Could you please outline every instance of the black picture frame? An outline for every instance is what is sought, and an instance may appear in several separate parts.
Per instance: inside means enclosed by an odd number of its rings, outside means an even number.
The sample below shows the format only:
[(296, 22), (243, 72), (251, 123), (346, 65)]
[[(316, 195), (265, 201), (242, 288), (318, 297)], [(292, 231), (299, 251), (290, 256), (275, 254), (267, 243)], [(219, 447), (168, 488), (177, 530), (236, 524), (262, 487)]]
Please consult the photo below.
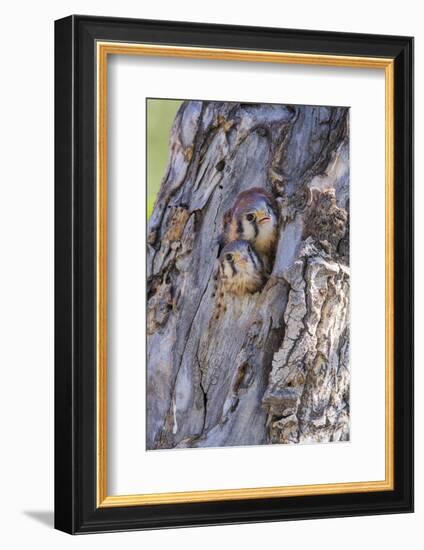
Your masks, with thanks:
[[(55, 528), (73, 534), (140, 529), (256, 522), (411, 512), (413, 508), (413, 39), (409, 37), (234, 26), (82, 16), (73, 15), (55, 22)], [(394, 95), (394, 267), (395, 289), (394, 302), (395, 324), (394, 353), (394, 490), (356, 493), (140, 506), (96, 507), (96, 269), (96, 162), (95, 45), (97, 40), (308, 53), (342, 56), (381, 57), (393, 59), (395, 68)]]

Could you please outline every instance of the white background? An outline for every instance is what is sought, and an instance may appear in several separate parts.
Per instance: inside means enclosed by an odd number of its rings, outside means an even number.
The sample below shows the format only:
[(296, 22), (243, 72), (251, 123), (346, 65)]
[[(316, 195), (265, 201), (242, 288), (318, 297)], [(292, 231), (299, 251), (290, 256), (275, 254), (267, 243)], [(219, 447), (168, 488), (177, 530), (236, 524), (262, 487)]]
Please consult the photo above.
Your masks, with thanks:
[[(109, 87), (108, 228), (109, 266), (108, 395), (109, 417), (108, 441), (109, 457), (108, 494), (126, 494), (257, 487), (382, 480), (385, 474), (384, 426), (385, 288), (384, 283), (385, 261), (385, 97), (384, 70), (311, 67), (219, 61), (187, 60), (122, 56), (112, 58), (108, 69)], [(168, 97), (331, 105), (350, 106), (350, 141), (351, 171), (350, 175), (352, 296), (351, 325), (351, 442), (315, 445), (229, 447), (218, 449), (182, 449), (157, 452), (145, 451), (145, 260), (145, 187), (145, 97), (161, 97)], [(372, 220), (372, 241), (369, 224), (363, 220)], [(279, 464), (278, 468), (268, 468), (268, 464)]]
[[(416, 514), (410, 515), (353, 518), (135, 533), (72, 537), (52, 530), (53, 482), (53, 39), (53, 20), (72, 13), (169, 19), (360, 32), (416, 35), (416, 149), (418, 153), (424, 149), (423, 117), (424, 77), (424, 30), (418, 1), (373, 3), (362, 0), (347, 4), (326, 0), (289, 2), (237, 2), (161, 1), (150, 3), (83, 0), (71, 2), (15, 2), (3, 7), (0, 120), (2, 161), (0, 165), (0, 209), (1, 237), (0, 305), (1, 327), (0, 363), (2, 370), (2, 382), (0, 386), (1, 437), (0, 470), (0, 541), (5, 548), (91, 548), (191, 548), (242, 547), (254, 549), (269, 543), (289, 547), (323, 549), (334, 548), (357, 549), (359, 545), (369, 547), (377, 545), (386, 549), (419, 548), (422, 544), (422, 527), (424, 519), (424, 479), (422, 466), (424, 458), (424, 405), (421, 396), (424, 383), (422, 347), (416, 349)], [(424, 279), (422, 248), (424, 217), (418, 212), (416, 226), (417, 257), (416, 262), (416, 281)], [(416, 188), (416, 204), (420, 207), (424, 201), (422, 185), (424, 175), (421, 155), (417, 153)], [(416, 290), (417, 312), (424, 307), (422, 287), (418, 284)], [(421, 343), (424, 326), (421, 312), (417, 317), (417, 340)]]

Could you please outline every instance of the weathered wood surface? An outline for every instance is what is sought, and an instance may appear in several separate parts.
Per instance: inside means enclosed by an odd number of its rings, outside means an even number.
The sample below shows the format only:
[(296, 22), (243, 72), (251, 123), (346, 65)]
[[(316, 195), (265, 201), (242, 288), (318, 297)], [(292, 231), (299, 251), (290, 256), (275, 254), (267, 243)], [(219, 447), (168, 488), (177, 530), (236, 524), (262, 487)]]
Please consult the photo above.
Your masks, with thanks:
[[(349, 439), (349, 237), (348, 233), (349, 177), (348, 110), (343, 108), (284, 106), (190, 101), (183, 104), (176, 117), (171, 134), (169, 164), (148, 227), (147, 267), (148, 271), (147, 354), (147, 449), (163, 448), (336, 441)], [(272, 273), (263, 290), (255, 294), (227, 297), (227, 310), (218, 320), (214, 318), (214, 279), (223, 215), (233, 204), (239, 192), (255, 186), (267, 188), (277, 198), (280, 210), (279, 242)]]

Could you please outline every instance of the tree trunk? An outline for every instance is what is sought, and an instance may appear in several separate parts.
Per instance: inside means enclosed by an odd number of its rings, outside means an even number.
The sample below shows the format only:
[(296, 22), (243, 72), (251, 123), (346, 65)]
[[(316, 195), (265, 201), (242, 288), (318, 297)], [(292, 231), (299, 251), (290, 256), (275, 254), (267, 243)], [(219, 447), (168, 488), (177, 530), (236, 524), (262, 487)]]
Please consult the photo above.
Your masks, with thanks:
[[(349, 439), (349, 175), (348, 108), (272, 105), (189, 101), (182, 104), (174, 122), (171, 134), (169, 164), (148, 226), (147, 265), (148, 284), (147, 331), (147, 449), (336, 441)], [(223, 215), (233, 205), (238, 193), (253, 187), (264, 187), (276, 197), (280, 211), (278, 247), (271, 275), (262, 291), (242, 296), (227, 296), (226, 313), (215, 319), (214, 281)]]

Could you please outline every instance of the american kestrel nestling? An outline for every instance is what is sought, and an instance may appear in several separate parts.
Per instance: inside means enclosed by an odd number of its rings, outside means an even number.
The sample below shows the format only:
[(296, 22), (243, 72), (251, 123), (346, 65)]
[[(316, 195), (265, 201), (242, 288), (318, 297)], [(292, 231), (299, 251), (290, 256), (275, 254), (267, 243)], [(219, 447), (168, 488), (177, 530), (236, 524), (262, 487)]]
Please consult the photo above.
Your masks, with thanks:
[(230, 243), (225, 246), (222, 251), (219, 258), (219, 268), (218, 277), (220, 286), (223, 291), (238, 295), (242, 295), (248, 293), (253, 293), (257, 291), (263, 286), (265, 278), (263, 263), (247, 240), (238, 240)]
[(269, 266), (271, 257), (274, 253), (277, 240), (278, 220), (278, 208), (273, 196), (263, 188), (255, 187), (240, 193), (237, 197), (233, 207), (224, 214), (223, 223), (223, 233), (220, 241), (224, 245), (237, 240), (246, 240), (250, 242), (257, 253)]

